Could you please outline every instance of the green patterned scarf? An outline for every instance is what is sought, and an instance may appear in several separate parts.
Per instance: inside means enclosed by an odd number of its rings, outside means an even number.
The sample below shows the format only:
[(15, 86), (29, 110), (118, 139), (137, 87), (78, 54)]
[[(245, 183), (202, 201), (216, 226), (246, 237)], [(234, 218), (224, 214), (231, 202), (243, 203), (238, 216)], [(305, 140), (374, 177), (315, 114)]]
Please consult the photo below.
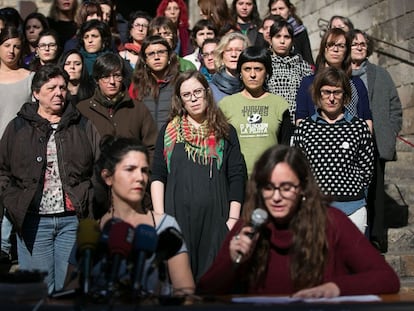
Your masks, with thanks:
[(211, 163), (215, 157), (217, 161), (217, 168), (220, 169), (223, 161), (224, 142), (223, 138), (217, 141), (214, 133), (210, 131), (206, 120), (201, 124), (199, 128), (195, 128), (188, 120), (187, 116), (180, 117), (176, 116), (167, 126), (164, 137), (164, 155), (167, 165), (168, 172), (170, 172), (171, 156), (176, 143), (184, 143), (185, 147), (185, 151), (187, 154), (189, 159), (192, 159), (196, 163), (203, 165), (207, 165)]

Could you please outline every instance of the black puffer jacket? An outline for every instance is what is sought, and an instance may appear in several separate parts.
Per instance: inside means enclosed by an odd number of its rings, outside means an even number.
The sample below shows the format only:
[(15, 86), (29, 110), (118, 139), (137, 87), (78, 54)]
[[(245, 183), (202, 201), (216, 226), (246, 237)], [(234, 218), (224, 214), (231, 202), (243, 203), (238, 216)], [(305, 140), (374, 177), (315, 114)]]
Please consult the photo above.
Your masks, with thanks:
[[(46, 160), (47, 144), (52, 131), (49, 121), (43, 118), (37, 113), (38, 104), (32, 103), (27, 103), (22, 106), (17, 117), (9, 123), (0, 142), (0, 208), (6, 208), (19, 233), (25, 217), (28, 211), (37, 212), (42, 194)], [(59, 169), (63, 190), (69, 197), (76, 209), (79, 218), (93, 217), (92, 212), (93, 186), (92, 188), (93, 165), (98, 156), (99, 150), (99, 135), (92, 123), (86, 119), (71, 105), (67, 105), (55, 133)]]

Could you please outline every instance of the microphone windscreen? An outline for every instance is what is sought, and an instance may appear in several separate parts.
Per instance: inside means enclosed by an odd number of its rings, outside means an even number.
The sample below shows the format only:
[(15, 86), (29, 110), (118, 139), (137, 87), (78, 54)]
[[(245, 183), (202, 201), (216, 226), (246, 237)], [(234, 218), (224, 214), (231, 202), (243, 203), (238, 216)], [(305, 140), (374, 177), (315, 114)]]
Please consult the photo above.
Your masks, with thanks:
[(132, 226), (125, 222), (117, 222), (119, 223), (114, 223), (111, 227), (109, 234), (108, 241), (108, 246), (109, 252), (111, 256), (118, 254), (124, 257), (128, 257), (131, 250), (134, 237), (134, 230)]
[(182, 246), (183, 242), (183, 238), (181, 233), (177, 229), (173, 227), (169, 227), (162, 231), (159, 235), (158, 239), (158, 243), (156, 253), (156, 257), (155, 261), (159, 262), (167, 260), (175, 255), (179, 251)]
[(268, 215), (267, 211), (263, 209), (259, 208), (258, 208), (254, 210), (251, 216), (251, 225), (254, 227), (259, 227), (267, 221)]
[(82, 219), (79, 223), (77, 234), (77, 242), (78, 250), (83, 251), (81, 250), (88, 249), (96, 249), (100, 235), (100, 229), (98, 224), (95, 220), (91, 219)]
[(146, 224), (140, 224), (135, 228), (134, 243), (134, 250), (137, 251), (142, 251), (151, 254), (155, 252), (157, 246), (158, 236), (156, 231), (154, 227)]

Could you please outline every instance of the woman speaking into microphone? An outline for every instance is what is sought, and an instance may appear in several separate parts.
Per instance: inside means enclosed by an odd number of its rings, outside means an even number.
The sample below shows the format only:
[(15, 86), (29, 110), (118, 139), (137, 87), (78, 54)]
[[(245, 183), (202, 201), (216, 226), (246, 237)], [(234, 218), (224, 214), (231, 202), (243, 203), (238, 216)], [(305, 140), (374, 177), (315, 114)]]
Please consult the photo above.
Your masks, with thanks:
[[(313, 176), (308, 161), (299, 148), (277, 145), (264, 152), (255, 164), (247, 189), (247, 196), (243, 209), (243, 216), (228, 234), (213, 264), (198, 283), (198, 292), (204, 294), (256, 294), (289, 295), (301, 298), (333, 297), (341, 295), (383, 294), (397, 292), (400, 287), (398, 276), (381, 255), (342, 211), (329, 206), (329, 202), (320, 191)], [(263, 209), (269, 214), (268, 221), (258, 228), (252, 225), (252, 211), (258, 208)]]

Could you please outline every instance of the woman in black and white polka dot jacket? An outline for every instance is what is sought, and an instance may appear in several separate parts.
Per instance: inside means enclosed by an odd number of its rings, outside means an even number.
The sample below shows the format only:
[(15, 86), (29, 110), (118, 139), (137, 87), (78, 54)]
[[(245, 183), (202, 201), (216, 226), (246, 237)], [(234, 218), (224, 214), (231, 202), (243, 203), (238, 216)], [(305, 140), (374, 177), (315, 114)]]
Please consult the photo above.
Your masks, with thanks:
[(332, 196), (334, 201), (332, 205), (345, 212), (363, 233), (367, 225), (366, 195), (373, 173), (373, 143), (371, 134), (366, 123), (362, 120), (349, 114), (343, 107), (351, 100), (351, 90), (349, 79), (342, 70), (330, 66), (319, 71), (315, 78), (312, 88), (312, 96), (317, 108), (316, 113), (302, 121), (296, 129), (293, 140), (294, 144), (302, 149), (310, 162), (313, 172), (318, 183), (324, 193)]

